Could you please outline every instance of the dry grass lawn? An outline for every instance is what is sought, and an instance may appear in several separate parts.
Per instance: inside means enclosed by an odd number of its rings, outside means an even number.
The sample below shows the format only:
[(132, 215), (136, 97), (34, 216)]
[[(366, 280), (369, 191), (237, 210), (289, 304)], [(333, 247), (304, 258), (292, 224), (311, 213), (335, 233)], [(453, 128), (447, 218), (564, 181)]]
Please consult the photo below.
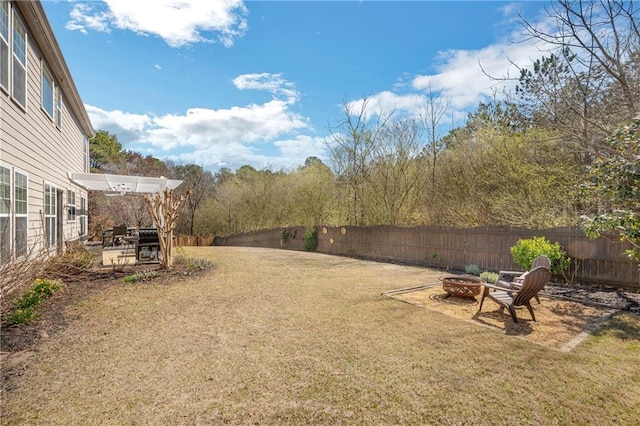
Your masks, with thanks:
[[(336, 424), (396, 425), (401, 424), (640, 424), (640, 317), (629, 314), (615, 315), (568, 354), (556, 349), (562, 344), (535, 341), (541, 331), (523, 311), (525, 332), (510, 329), (507, 314), (493, 326), (449, 312), (399, 301), (381, 294), (385, 291), (432, 283), (443, 273), (422, 268), (384, 264), (311, 253), (251, 248), (207, 247), (189, 249), (190, 254), (211, 259), (217, 268), (192, 281), (166, 283), (159, 281), (116, 286), (90, 296), (66, 309), (67, 327), (38, 343), (25, 372), (2, 398), (2, 424), (101, 425)], [(546, 317), (541, 310), (552, 309), (554, 301), (545, 298), (537, 309), (541, 328)], [(487, 305), (479, 319), (491, 324), (496, 306)], [(575, 313), (567, 310), (565, 317), (574, 322)]]

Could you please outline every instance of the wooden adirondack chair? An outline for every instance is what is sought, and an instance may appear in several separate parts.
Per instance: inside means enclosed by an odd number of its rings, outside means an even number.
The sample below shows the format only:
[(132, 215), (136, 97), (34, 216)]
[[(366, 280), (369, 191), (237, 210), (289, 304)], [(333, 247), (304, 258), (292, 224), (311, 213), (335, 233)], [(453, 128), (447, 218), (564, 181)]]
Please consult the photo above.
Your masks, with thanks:
[[(484, 300), (487, 297), (493, 300), (502, 308), (508, 309), (514, 322), (518, 322), (515, 309), (518, 306), (526, 306), (533, 320), (536, 321), (533, 309), (530, 302), (549, 281), (551, 276), (549, 268), (541, 266), (529, 271), (525, 276), (520, 289), (507, 289), (497, 286), (489, 284), (484, 284), (484, 290), (478, 311), (479, 313), (482, 308)], [(495, 290), (492, 293), (491, 289)]]
[[(533, 260), (530, 270), (526, 272), (518, 271), (500, 271), (496, 285), (505, 289), (513, 289), (517, 290), (521, 288), (524, 278), (529, 272), (538, 267), (543, 266), (550, 269), (551, 263), (550, 259), (545, 255), (540, 255)], [(535, 299), (539, 304), (541, 302), (536, 294)], [(512, 281), (508, 281), (506, 277), (513, 277)]]

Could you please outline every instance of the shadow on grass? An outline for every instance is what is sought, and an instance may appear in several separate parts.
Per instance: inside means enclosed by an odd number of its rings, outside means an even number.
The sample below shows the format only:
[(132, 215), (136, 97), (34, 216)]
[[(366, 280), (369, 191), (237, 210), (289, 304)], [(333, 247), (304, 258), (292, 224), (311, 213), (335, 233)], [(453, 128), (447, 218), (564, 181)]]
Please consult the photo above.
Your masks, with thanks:
[(548, 310), (559, 318), (561, 323), (572, 328), (583, 328), (592, 321), (592, 317), (586, 309), (585, 305), (577, 303), (573, 304), (559, 303), (554, 303), (554, 300), (549, 300), (546, 307)]
[[(472, 319), (482, 324), (494, 327), (503, 328), (506, 335), (521, 336), (525, 336), (531, 334), (533, 330), (527, 321), (532, 321), (534, 320), (523, 318), (519, 315), (518, 316), (518, 323), (514, 323), (508, 311), (503, 308), (499, 308), (495, 311), (486, 311), (476, 312)], [(498, 327), (495, 323), (501, 324)], [(488, 321), (487, 319), (491, 319), (493, 321)]]
[(612, 317), (607, 321), (597, 330), (592, 333), (596, 337), (611, 336), (623, 340), (633, 340), (640, 341), (640, 315), (620, 312)]
[(479, 301), (474, 298), (468, 297), (449, 296), (446, 294), (433, 294), (428, 297), (432, 300), (436, 302), (441, 303), (452, 305), (462, 306), (477, 305)]

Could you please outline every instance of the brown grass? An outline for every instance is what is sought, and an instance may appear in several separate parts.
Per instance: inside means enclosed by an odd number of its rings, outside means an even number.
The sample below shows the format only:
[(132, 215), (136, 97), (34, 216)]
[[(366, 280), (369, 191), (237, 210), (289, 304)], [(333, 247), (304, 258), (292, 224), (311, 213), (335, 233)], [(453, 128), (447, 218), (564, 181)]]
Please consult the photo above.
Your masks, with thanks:
[[(209, 257), (217, 268), (196, 280), (123, 284), (92, 295), (66, 309), (67, 327), (39, 342), (15, 388), (2, 396), (2, 424), (173, 424), (527, 424), (636, 424), (640, 418), (640, 317), (630, 314), (616, 315), (569, 354), (528, 340), (539, 332), (538, 325), (526, 320), (531, 329), (526, 339), (510, 335), (505, 328), (483, 326), (476, 321), (406, 303), (381, 295), (384, 291), (431, 283), (442, 273), (428, 269), (376, 263), (310, 253), (248, 248), (189, 248), (192, 254)], [(553, 302), (545, 298), (535, 312), (550, 308)]]

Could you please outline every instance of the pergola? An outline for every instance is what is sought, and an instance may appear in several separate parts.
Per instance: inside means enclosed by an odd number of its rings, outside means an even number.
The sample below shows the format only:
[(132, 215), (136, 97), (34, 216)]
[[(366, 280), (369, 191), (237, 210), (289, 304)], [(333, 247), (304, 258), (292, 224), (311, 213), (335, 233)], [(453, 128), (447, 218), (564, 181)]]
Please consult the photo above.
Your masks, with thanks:
[(163, 177), (150, 177), (121, 175), (86, 173), (69, 173), (70, 180), (87, 189), (101, 191), (114, 194), (139, 193), (145, 193), (149, 194), (160, 193), (166, 189), (174, 189), (182, 183), (182, 180), (176, 180)]
[(170, 179), (163, 177), (153, 177), (118, 175), (86, 173), (69, 173), (69, 179), (79, 185), (89, 190), (103, 191), (108, 195), (124, 195), (130, 193), (144, 194), (154, 222), (158, 231), (159, 244), (162, 254), (161, 266), (168, 269), (172, 268), (173, 231), (180, 207), (190, 193), (175, 198), (172, 193), (183, 181)]

